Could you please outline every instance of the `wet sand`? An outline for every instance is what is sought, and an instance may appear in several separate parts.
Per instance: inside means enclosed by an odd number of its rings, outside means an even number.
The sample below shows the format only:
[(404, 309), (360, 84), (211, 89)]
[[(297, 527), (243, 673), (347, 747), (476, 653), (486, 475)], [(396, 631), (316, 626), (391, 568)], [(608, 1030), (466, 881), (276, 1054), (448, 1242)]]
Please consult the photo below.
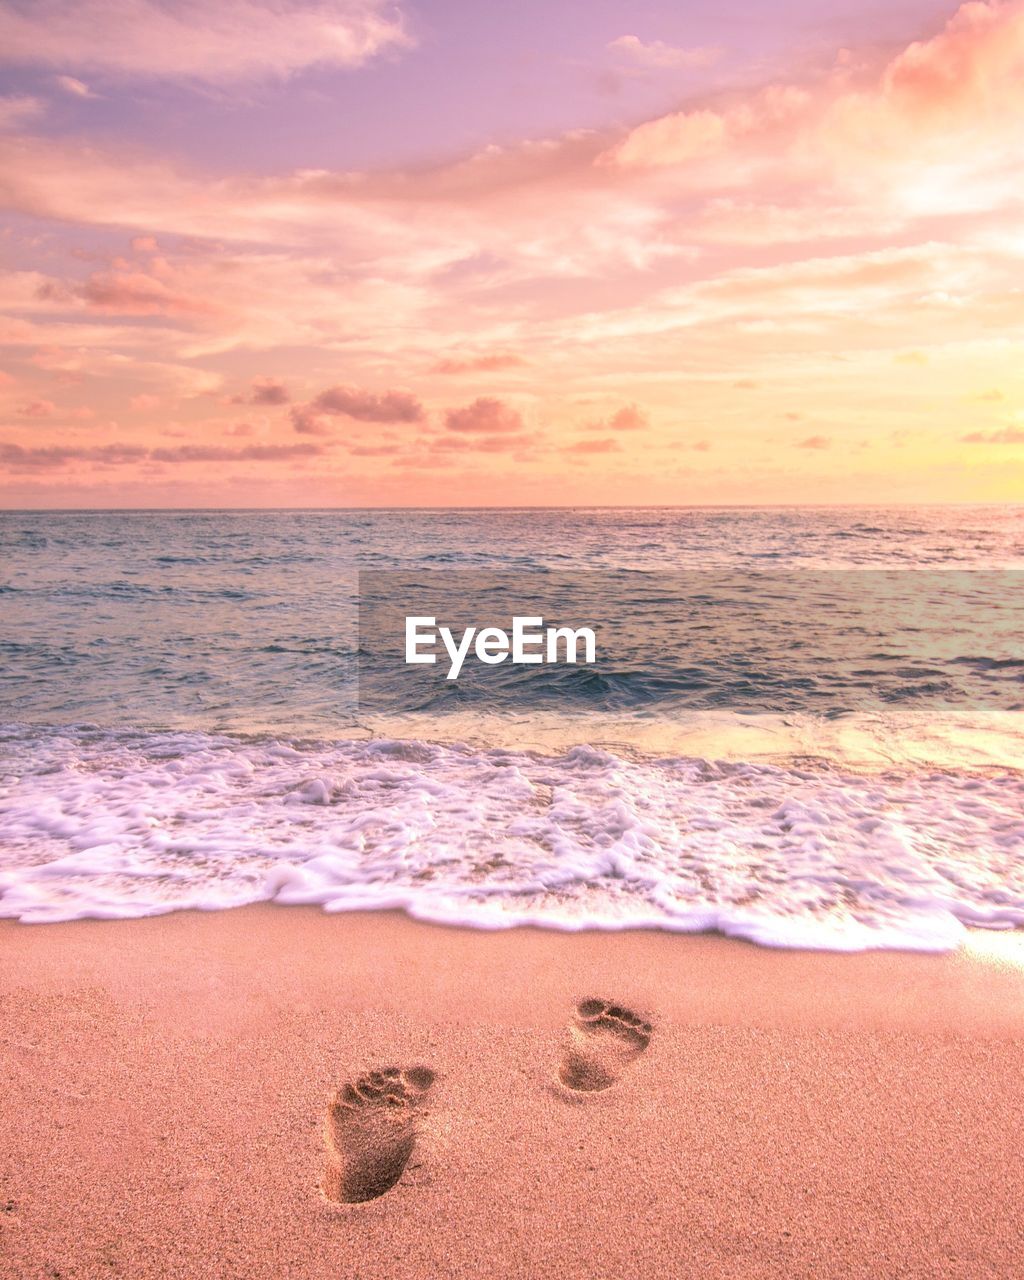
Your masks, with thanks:
[(0, 925), (0, 1276), (7, 1277), (385, 1278), (418, 1277), (1012, 1277), (1024, 1253), (1024, 950), (1020, 940), (980, 939), (977, 949), (953, 956), (773, 952), (725, 939), (649, 933), (475, 932), (422, 925), (392, 913), (327, 916), (312, 909), (261, 906), (228, 912), (45, 926)]

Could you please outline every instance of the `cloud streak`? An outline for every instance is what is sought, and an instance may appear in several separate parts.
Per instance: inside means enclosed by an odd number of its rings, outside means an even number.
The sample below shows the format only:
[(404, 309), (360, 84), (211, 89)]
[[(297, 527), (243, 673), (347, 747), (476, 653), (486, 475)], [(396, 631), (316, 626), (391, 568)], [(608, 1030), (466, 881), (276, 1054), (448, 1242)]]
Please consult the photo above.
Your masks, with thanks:
[(431, 372), (446, 375), (455, 375), (468, 373), (495, 372), (524, 366), (527, 362), (520, 356), (513, 353), (492, 353), (468, 357), (450, 357), (439, 360), (432, 367)]
[(635, 35), (625, 35), (610, 42), (607, 49), (628, 61), (647, 68), (662, 70), (675, 70), (689, 68), (702, 68), (712, 65), (721, 55), (721, 50), (713, 47), (697, 47), (687, 48), (674, 46), (659, 40), (645, 42)]
[(106, 466), (120, 466), (150, 462), (177, 464), (224, 462), (279, 462), (315, 457), (324, 453), (323, 447), (313, 444), (273, 444), (253, 445), (235, 449), (223, 446), (187, 445), (155, 448), (117, 443), (99, 446), (66, 446), (62, 445), (26, 446), (11, 442), (0, 442), (0, 463), (12, 471), (50, 470), (81, 462)]
[(20, 128), (41, 116), (45, 110), (45, 104), (37, 98), (29, 95), (0, 95), (0, 132)]
[(317, 66), (356, 68), (385, 51), (406, 48), (412, 43), (394, 7), (375, 0), (285, 0), (269, 5), (251, 0), (167, 0), (9, 0), (0, 9), (0, 62), (137, 77), (185, 78), (214, 84), (286, 76)]
[(1007, 426), (1002, 428), (986, 432), (982, 431), (977, 431), (966, 434), (962, 438), (965, 443), (975, 445), (979, 444), (1018, 445), (1024, 444), (1024, 428), (1013, 426)]

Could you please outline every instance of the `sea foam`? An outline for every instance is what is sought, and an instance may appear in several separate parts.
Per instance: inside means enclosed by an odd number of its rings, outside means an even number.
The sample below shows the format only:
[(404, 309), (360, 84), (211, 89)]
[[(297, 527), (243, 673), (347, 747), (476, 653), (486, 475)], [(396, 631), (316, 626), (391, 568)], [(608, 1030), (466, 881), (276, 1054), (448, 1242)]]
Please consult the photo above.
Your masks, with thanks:
[(794, 764), (645, 757), (579, 745), (556, 754), (395, 740), (317, 742), (178, 732), (53, 731), (23, 728), (7, 730), (0, 741), (0, 915), (30, 922), (145, 916), (185, 908), (216, 909), (260, 901), (320, 905), (328, 911), (398, 908), (419, 919), (491, 929), (527, 924), (555, 928), (713, 930), (778, 947), (953, 949), (969, 927), (1012, 928), (1024, 924), (1024, 776), (1015, 772), (946, 772), (933, 768), (859, 772), (828, 763)]

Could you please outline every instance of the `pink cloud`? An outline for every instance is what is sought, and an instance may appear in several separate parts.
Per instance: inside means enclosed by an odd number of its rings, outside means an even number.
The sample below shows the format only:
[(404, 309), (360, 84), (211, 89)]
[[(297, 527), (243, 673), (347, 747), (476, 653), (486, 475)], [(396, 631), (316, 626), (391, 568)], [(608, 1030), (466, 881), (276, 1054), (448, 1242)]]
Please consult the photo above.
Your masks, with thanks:
[(634, 404), (624, 407), (618, 411), (609, 419), (607, 426), (611, 429), (621, 431), (645, 430), (649, 424), (647, 417)]
[(434, 442), (434, 447), (438, 450), (446, 452), (469, 453), (499, 453), (517, 455), (523, 455), (534, 448), (538, 441), (537, 434), (528, 432), (517, 432), (506, 434), (500, 433), (493, 434), (473, 434), (453, 435), (442, 437)]
[(312, 444), (250, 445), (235, 449), (223, 446), (186, 445), (170, 448), (156, 448), (118, 443), (89, 447), (57, 446), (25, 447), (15, 443), (0, 442), (0, 463), (15, 471), (53, 469), (77, 462), (116, 466), (150, 461), (176, 464), (255, 461), (260, 462), (284, 461), (318, 456), (324, 452), (324, 447)]
[(1012, 426), (1008, 426), (1000, 429), (987, 432), (976, 431), (965, 435), (961, 437), (964, 442), (972, 444), (1024, 444), (1024, 429)]
[(524, 424), (520, 414), (500, 400), (488, 397), (480, 397), (461, 409), (450, 409), (445, 416), (445, 422), (448, 429), (453, 432), (488, 434), (522, 432)]
[(130, 315), (211, 316), (219, 309), (206, 299), (174, 291), (161, 280), (142, 272), (115, 272), (94, 274), (77, 290), (77, 294), (90, 306), (101, 311)]
[(407, 392), (391, 391), (376, 393), (349, 386), (336, 386), (323, 391), (310, 402), (302, 412), (314, 418), (319, 415), (342, 416), (358, 421), (376, 423), (415, 423), (423, 421), (426, 416), (421, 402)]
[(179, 463), (221, 461), (274, 461), (319, 456), (325, 452), (324, 447), (316, 444), (297, 444), (273, 444), (251, 445), (236, 449), (220, 446), (185, 445), (169, 449), (163, 448), (153, 449), (149, 454), (150, 460)]
[(607, 418), (588, 423), (584, 429), (593, 432), (622, 431), (634, 431), (647, 429), (650, 425), (647, 416), (633, 403), (623, 407)]
[(1001, 109), (1006, 105), (1000, 85), (1018, 70), (1024, 46), (1024, 9), (1014, 0), (970, 0), (959, 8), (941, 33), (928, 40), (914, 42), (888, 65), (882, 82), (882, 94), (900, 108), (914, 114), (947, 116), (967, 101), (973, 110), (983, 100)]
[(141, 446), (115, 444), (88, 448), (57, 446), (24, 447), (14, 443), (0, 442), (0, 463), (14, 470), (31, 470), (57, 468), (76, 461), (83, 461), (102, 464), (119, 464), (137, 462), (145, 459), (149, 451)]
[(832, 443), (830, 438), (820, 435), (813, 435), (803, 439), (796, 444), (798, 448), (810, 450), (825, 450), (831, 448)]
[(321, 436), (330, 435), (330, 427), (306, 408), (295, 406), (291, 411), (291, 419), (294, 431), (298, 434)]
[[(866, 89), (841, 91), (821, 117), (819, 138), (837, 162), (849, 164), (856, 155), (869, 164), (873, 161), (918, 170), (925, 161), (947, 166), (949, 180), (957, 184), (957, 173), (970, 173), (988, 155), (996, 156), (1008, 144), (1015, 150), (1019, 113), (1024, 103), (1024, 9), (1019, 0), (967, 0), (934, 37), (914, 42), (889, 62), (876, 85)], [(970, 188), (960, 178), (961, 191), (949, 193), (970, 200)]]
[(55, 405), (50, 400), (36, 400), (23, 404), (18, 411), (20, 416), (35, 419), (50, 417), (55, 413)]
[(390, 456), (399, 452), (399, 445), (390, 445), (365, 446), (355, 445), (350, 445), (347, 450), (351, 455), (361, 457), (367, 457)]
[(563, 452), (574, 454), (604, 454), (621, 451), (621, 443), (611, 437), (594, 440), (582, 440), (564, 447)]
[(715, 153), (725, 144), (729, 130), (729, 123), (724, 115), (710, 109), (696, 109), (653, 120), (635, 128), (621, 144), (611, 150), (602, 158), (604, 163), (614, 164), (625, 168), (678, 165)]
[[(831, 73), (816, 84), (775, 83), (751, 94), (734, 96), (723, 106), (697, 106), (640, 123), (599, 157), (603, 165), (633, 170), (687, 167), (697, 186), (718, 184), (725, 190), (745, 186), (763, 188), (773, 174), (784, 189), (832, 176), (843, 186), (859, 172), (891, 162), (915, 170), (925, 158), (955, 155), (949, 131), (962, 135), (963, 143), (979, 136), (979, 126), (985, 121), (984, 150), (1016, 135), (1016, 113), (1024, 102), (1024, 9), (1019, 0), (967, 0), (935, 36), (912, 43), (871, 76), (841, 57)], [(956, 163), (970, 167), (975, 157), (960, 154)]]
[(282, 405), (288, 403), (290, 399), (289, 393), (284, 383), (276, 379), (266, 377), (254, 379), (252, 386), (252, 391), (249, 399), (251, 404), (274, 405)]
[(463, 358), (448, 358), (440, 360), (432, 367), (431, 372), (442, 374), (460, 374), (470, 372), (492, 372), (524, 365), (526, 362), (522, 357), (512, 353), (494, 353), (494, 354)]
[(99, 96), (84, 82), (74, 77), (65, 75), (55, 76), (55, 83), (60, 90), (70, 96), (82, 99), (94, 99)]

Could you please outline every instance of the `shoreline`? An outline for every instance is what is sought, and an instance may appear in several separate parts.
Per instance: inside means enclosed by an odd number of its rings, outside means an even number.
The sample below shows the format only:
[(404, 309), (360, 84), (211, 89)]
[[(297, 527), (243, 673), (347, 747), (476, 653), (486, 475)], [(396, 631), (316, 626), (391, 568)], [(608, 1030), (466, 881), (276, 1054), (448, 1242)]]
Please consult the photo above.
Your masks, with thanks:
[[(0, 921), (3, 1071), (9, 1087), (0, 1094), (0, 1275), (277, 1277), (536, 1276), (1006, 1277), (1024, 1245), (1018, 1202), (1024, 1178), (1019, 1119), (1024, 1103), (1024, 954), (1014, 945), (987, 954), (833, 953), (770, 950), (712, 935), (570, 933), (525, 929), (490, 933), (419, 923), (393, 912), (339, 914), (265, 904), (210, 913), (183, 912), (133, 921), (80, 921), (34, 929)], [(426, 1066), (435, 1077), (408, 1163), (393, 1189), (360, 1205), (325, 1201), (324, 1113), (332, 1092), (364, 1071)], [(612, 1087), (587, 1094), (560, 1085), (576, 1002), (597, 995), (622, 1004), (653, 1024), (649, 1047), (615, 1069)]]
[[(53, 948), (73, 944), (76, 954), (63, 957), (75, 972), (120, 985), (125, 979), (109, 971), (108, 940), (113, 931), (122, 967), (133, 961), (136, 980), (151, 980), (153, 964), (171, 964), (173, 949), (183, 941), (231, 965), (250, 952), (249, 932), (292, 950), (305, 932), (318, 943), (318, 951), (300, 957), (308, 967), (302, 983), (315, 976), (322, 983), (323, 946), (332, 933), (357, 939), (360, 949), (352, 959), (378, 954), (374, 939), (385, 936), (388, 963), (413, 963), (436, 946), (477, 976), (480, 994), (492, 995), (492, 967), (531, 956), (530, 987), (553, 985), (552, 998), (568, 976), (588, 965), (621, 985), (629, 976), (616, 966), (622, 957), (643, 958), (645, 975), (684, 959), (705, 985), (698, 989), (661, 991), (669, 1011), (685, 1024), (712, 1014), (729, 1025), (920, 1030), (953, 1034), (1024, 1036), (1024, 930), (967, 928), (963, 945), (947, 949), (882, 947), (853, 950), (765, 944), (714, 929), (693, 931), (646, 926), (568, 928), (531, 923), (496, 928), (415, 917), (402, 907), (331, 911), (320, 904), (264, 901), (209, 909), (176, 908), (146, 916), (29, 922), (0, 916), (0, 943), (24, 966), (49, 983)], [(263, 954), (261, 942), (249, 960), (274, 965), (278, 958)], [(13, 985), (0, 973), (0, 993)], [(366, 978), (361, 967), (345, 975)]]
[(407, 909), (420, 919), (486, 928), (539, 923), (559, 927), (718, 929), (765, 944), (842, 950), (881, 946), (943, 951), (962, 942), (966, 925), (1019, 926), (1024, 912), (1024, 881), (1011, 855), (1023, 837), (1024, 772), (902, 771), (857, 775), (806, 762), (784, 768), (686, 756), (647, 761), (581, 745), (557, 758), (398, 740), (307, 744), (157, 734), (126, 738), (102, 733), (70, 740), (57, 735), (5, 743), (11, 784), (0, 807), (0, 844), (10, 851), (0, 878), (0, 915), (37, 922), (146, 915), (172, 908), (218, 908), (259, 898), (343, 910)]

